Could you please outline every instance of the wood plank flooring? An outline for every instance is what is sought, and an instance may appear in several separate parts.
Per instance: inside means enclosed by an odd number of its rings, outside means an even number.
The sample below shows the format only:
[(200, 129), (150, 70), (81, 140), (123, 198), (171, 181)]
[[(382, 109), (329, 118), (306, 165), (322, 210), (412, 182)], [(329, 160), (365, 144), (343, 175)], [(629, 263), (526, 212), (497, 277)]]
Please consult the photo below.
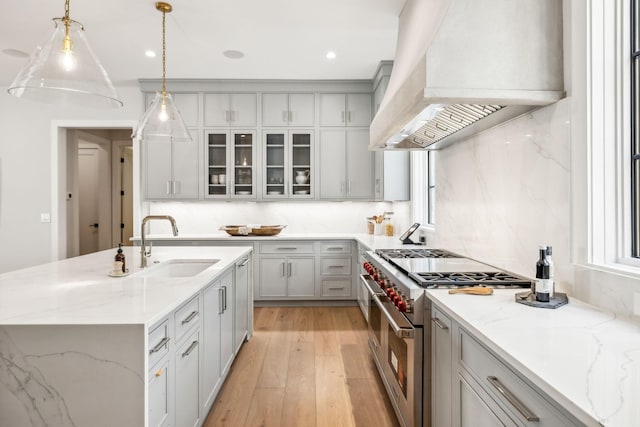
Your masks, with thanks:
[(228, 426), (233, 427), (251, 426), (274, 427), (340, 427), (344, 426), (381, 427), (397, 427), (398, 423), (368, 349), (366, 324), (358, 307), (261, 307), (254, 310), (254, 335), (241, 349), (204, 425), (208, 427)]

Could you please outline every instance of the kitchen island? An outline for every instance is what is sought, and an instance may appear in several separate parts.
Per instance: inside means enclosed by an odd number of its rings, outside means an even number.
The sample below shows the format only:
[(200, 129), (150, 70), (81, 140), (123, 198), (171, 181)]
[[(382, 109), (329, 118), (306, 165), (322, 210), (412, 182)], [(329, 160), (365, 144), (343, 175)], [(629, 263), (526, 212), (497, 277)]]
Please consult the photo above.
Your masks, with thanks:
[[(123, 277), (109, 277), (116, 250), (109, 250), (7, 273), (0, 275), (0, 426), (126, 426), (137, 427), (151, 425), (150, 417), (172, 425), (175, 409), (173, 388), (179, 385), (174, 371), (177, 367), (173, 355), (179, 356), (181, 341), (190, 345), (182, 355), (196, 354), (214, 347), (205, 341), (207, 336), (217, 339), (226, 331), (208, 331), (206, 321), (209, 312), (224, 313), (229, 305), (229, 313), (237, 313), (232, 304), (236, 294), (234, 272), (240, 267), (250, 268), (251, 247), (154, 248), (147, 270), (141, 271), (139, 248), (124, 248), (130, 275)], [(212, 265), (189, 277), (153, 271), (159, 267), (180, 260), (216, 261)], [(252, 293), (249, 274), (244, 271), (247, 292), (237, 312), (247, 317), (244, 334), (230, 338), (240, 341), (251, 334)], [(219, 377), (210, 391), (195, 383), (195, 400), (210, 406), (229, 366), (217, 367)], [(149, 392), (149, 385), (156, 377), (165, 378), (165, 388), (159, 392)], [(207, 311), (207, 293), (213, 297), (224, 295), (224, 302)], [(196, 418), (203, 418), (202, 411), (196, 410)], [(154, 342), (162, 331), (162, 341)], [(154, 408), (158, 402), (167, 407)], [(233, 327), (237, 318), (228, 323)], [(192, 336), (202, 337), (192, 342)]]

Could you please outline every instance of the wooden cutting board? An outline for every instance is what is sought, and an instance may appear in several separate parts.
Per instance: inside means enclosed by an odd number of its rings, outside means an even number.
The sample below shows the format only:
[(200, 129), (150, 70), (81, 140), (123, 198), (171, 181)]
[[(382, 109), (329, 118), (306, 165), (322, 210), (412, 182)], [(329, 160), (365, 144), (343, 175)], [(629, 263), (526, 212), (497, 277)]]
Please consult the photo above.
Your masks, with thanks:
[(461, 294), (482, 295), (489, 295), (493, 294), (493, 288), (483, 287), (468, 287), (464, 288), (450, 289), (448, 294)]

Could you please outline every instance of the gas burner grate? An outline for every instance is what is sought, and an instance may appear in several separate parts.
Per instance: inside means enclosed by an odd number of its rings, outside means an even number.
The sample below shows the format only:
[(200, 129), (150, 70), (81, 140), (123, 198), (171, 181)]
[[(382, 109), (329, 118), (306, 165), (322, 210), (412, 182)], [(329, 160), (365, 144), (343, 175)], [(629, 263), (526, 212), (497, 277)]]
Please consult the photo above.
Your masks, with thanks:
[(408, 275), (423, 287), (432, 288), (451, 288), (473, 286), (483, 286), (495, 288), (530, 288), (532, 284), (530, 280), (504, 272), (457, 272), (453, 273), (433, 272), (427, 273), (411, 273)]
[(402, 258), (457, 258), (461, 256), (444, 250), (436, 249), (382, 249), (375, 252), (383, 258), (388, 260)]

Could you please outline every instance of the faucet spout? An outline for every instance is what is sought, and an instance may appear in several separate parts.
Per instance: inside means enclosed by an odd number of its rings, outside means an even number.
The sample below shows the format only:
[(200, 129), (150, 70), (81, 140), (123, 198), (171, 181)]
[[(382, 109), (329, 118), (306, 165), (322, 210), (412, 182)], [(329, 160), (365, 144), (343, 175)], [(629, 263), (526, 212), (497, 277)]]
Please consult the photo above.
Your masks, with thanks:
[(141, 226), (141, 262), (140, 267), (144, 269), (147, 265), (147, 259), (151, 254), (152, 244), (149, 245), (149, 249), (147, 252), (146, 243), (146, 224), (151, 220), (166, 220), (170, 222), (172, 229), (173, 235), (176, 236), (178, 235), (178, 230), (177, 225), (175, 220), (172, 216), (168, 215), (150, 215), (143, 218)]

